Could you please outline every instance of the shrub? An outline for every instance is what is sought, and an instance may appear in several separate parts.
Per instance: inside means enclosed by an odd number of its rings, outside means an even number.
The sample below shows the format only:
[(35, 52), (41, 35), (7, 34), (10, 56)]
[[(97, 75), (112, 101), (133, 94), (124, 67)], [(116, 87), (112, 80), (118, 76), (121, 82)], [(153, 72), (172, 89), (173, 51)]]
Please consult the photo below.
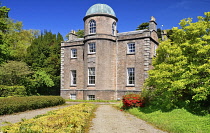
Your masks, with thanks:
[(28, 97), (13, 97), (0, 99), (0, 115), (9, 114), (13, 113), (18, 112), (29, 110), (37, 109), (47, 107), (53, 106), (60, 105), (65, 103), (65, 101), (62, 97), (58, 96), (32, 96)]
[(95, 110), (96, 106), (96, 105), (89, 103), (83, 103), (76, 105), (57, 110), (48, 112), (46, 115), (42, 115), (42, 116), (27, 120), (14, 124), (6, 126), (2, 128), (3, 132), (9, 132), (20, 133), (24, 132), (31, 133), (37, 133), (41, 132), (46, 133), (63, 133), (67, 132), (76, 133), (80, 133), (85, 132), (84, 130), (89, 123), (90, 120), (94, 110)]
[(145, 103), (144, 102), (143, 96), (142, 98), (141, 95), (137, 94), (127, 94), (129, 95), (124, 95), (122, 100), (123, 104), (122, 108), (125, 109), (131, 108), (134, 107), (144, 107)]
[(0, 97), (15, 96), (20, 95), (21, 96), (25, 96), (27, 94), (26, 91), (26, 90), (24, 86), (12, 86), (0, 85)]

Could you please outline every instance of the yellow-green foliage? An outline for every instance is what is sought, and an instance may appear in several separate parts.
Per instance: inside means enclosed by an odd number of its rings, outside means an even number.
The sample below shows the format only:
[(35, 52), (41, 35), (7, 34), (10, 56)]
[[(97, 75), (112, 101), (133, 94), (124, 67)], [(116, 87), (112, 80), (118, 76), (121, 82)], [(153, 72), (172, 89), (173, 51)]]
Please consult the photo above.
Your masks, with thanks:
[(180, 106), (180, 102), (186, 102), (191, 104), (195, 107), (195, 102), (198, 106), (195, 108), (206, 107), (209, 105), (210, 97), (210, 59), (210, 12), (206, 12), (204, 17), (199, 16), (197, 22), (192, 22), (191, 18), (181, 20), (179, 24), (181, 28), (175, 27), (172, 30), (173, 33), (168, 40), (161, 42), (157, 50), (157, 57), (153, 59), (153, 63), (154, 69), (149, 71), (149, 77), (146, 81), (146, 85), (151, 91), (148, 97), (152, 97), (155, 104), (163, 107), (170, 108)]
[(80, 104), (68, 107), (58, 110), (49, 112), (48, 114), (44, 115), (45, 116), (38, 117), (14, 124), (6, 126), (2, 128), (3, 132), (12, 133), (24, 133), (28, 132), (33, 133), (71, 133), (80, 133), (84, 131), (84, 128), (87, 123), (88, 122), (93, 111), (96, 107), (96, 105), (88, 103), (82, 103)]

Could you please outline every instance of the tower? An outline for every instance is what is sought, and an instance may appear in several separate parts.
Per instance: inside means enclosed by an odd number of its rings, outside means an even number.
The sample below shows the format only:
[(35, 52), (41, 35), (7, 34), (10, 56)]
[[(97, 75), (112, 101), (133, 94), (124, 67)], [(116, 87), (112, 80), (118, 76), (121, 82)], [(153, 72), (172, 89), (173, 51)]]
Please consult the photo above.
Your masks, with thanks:
[[(116, 87), (116, 45), (115, 47), (116, 39), (116, 25), (118, 20), (116, 17), (115, 13), (111, 7), (105, 4), (95, 4), (88, 9), (86, 15), (83, 20), (84, 20), (84, 27), (85, 31), (84, 42), (84, 55), (88, 55), (84, 57), (85, 64), (84, 66), (84, 70), (89, 70), (85, 72), (85, 77), (87, 77), (84, 82), (85, 82), (84, 87), (85, 87), (89, 90), (93, 90), (95, 91), (87, 91), (87, 95), (91, 95), (89, 94), (96, 95), (97, 92), (97, 98), (99, 99), (102, 97), (109, 96), (111, 92), (114, 92)], [(112, 96), (112, 99), (114, 99), (114, 96)], [(104, 96), (99, 95), (101, 94), (104, 95)], [(110, 96), (109, 98), (106, 99), (110, 99)], [(93, 77), (90, 76), (92, 75)]]

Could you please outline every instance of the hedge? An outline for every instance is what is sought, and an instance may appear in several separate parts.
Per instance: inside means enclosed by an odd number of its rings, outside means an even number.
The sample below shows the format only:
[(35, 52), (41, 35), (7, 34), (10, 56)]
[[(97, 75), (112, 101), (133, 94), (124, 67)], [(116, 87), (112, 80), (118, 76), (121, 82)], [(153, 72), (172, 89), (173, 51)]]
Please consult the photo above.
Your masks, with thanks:
[(0, 99), (0, 115), (10, 114), (18, 112), (22, 112), (23, 111), (36, 109), (48, 107), (53, 106), (60, 105), (65, 103), (65, 101), (62, 97), (58, 96), (32, 96), (28, 97), (12, 97)]
[(87, 129), (94, 110), (95, 110), (97, 106), (93, 104), (89, 103), (80, 103), (82, 104), (75, 105), (61, 109), (55, 111), (51, 111), (49, 112), (45, 115), (38, 117), (14, 124), (2, 127), (2, 132), (5, 133), (9, 132), (16, 133), (82, 133), (86, 131)]

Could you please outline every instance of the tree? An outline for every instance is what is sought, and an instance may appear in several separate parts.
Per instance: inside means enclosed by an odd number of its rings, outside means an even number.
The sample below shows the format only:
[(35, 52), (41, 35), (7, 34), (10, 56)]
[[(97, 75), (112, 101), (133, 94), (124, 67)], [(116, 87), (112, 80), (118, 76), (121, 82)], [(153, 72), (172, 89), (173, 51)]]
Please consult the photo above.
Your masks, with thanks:
[(149, 24), (150, 23), (147, 22), (143, 23), (138, 26), (136, 30), (138, 30), (149, 29)]
[(8, 58), (9, 54), (7, 45), (4, 41), (3, 39), (4, 39), (3, 35), (4, 35), (8, 28), (7, 25), (8, 13), (10, 9), (4, 6), (1, 6), (0, 9), (0, 64), (6, 60)]
[(39, 81), (40, 85), (36, 85), (37, 88), (36, 88), (40, 94), (59, 94), (60, 82), (60, 44), (62, 40), (63, 42), (63, 38), (59, 32), (56, 36), (56, 34), (52, 34), (52, 32), (45, 31), (35, 39), (33, 40), (32, 44), (28, 47), (27, 52), (27, 54), (25, 60), (30, 67), (36, 72), (39, 72), (39, 77), (42, 76), (43, 81), (48, 81), (52, 80), (53, 82), (51, 87), (51, 85), (43, 84), (48, 82), (40, 82)]
[(84, 36), (84, 30), (80, 30), (80, 29), (76, 31), (76, 36), (77, 34), (78, 38), (83, 38)]
[(25, 58), (26, 52), (26, 50), (30, 45), (32, 41), (37, 35), (39, 32), (36, 30), (23, 30), (22, 27), (23, 27), (22, 22), (19, 21), (15, 21), (10, 18), (8, 18), (8, 14), (10, 9), (4, 6), (2, 7), (0, 7), (0, 64), (8, 60), (17, 60), (21, 61)]
[(33, 72), (29, 69), (28, 65), (24, 62), (14, 61), (9, 61), (8, 63), (4, 63), (4, 64), (0, 66), (0, 85), (6, 85), (10, 86), (19, 85), (24, 85), (26, 78), (32, 74)]
[(210, 104), (210, 41), (210, 12), (206, 12), (204, 17), (199, 16), (197, 22), (193, 23), (191, 18), (186, 19), (182, 20), (179, 24), (181, 28), (180, 29), (176, 27), (172, 29), (171, 39), (161, 42), (157, 51), (157, 57), (153, 61), (154, 69), (149, 71), (149, 77), (146, 81), (146, 86), (148, 86), (150, 91), (151, 91), (150, 95), (157, 104), (169, 108), (177, 106), (182, 102), (193, 103), (201, 103), (198, 105), (206, 106)]
[[(76, 34), (78, 38), (83, 38), (84, 36), (84, 30), (80, 30), (80, 29), (76, 31), (75, 30), (75, 34)], [(69, 38), (69, 34), (70, 34), (69, 32), (66, 36), (67, 40)]]

